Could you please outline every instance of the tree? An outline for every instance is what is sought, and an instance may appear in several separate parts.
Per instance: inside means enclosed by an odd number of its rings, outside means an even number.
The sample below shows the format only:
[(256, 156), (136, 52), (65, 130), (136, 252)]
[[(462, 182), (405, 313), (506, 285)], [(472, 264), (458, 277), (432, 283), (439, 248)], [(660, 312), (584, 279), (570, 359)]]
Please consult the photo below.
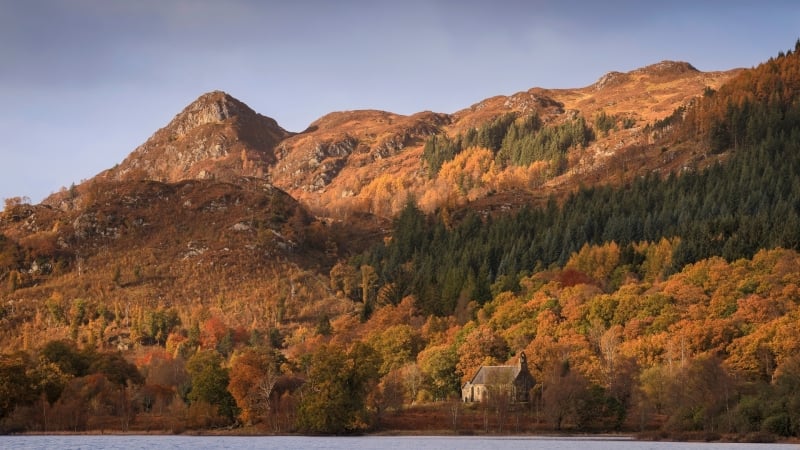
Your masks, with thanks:
[(399, 370), (395, 370), (384, 376), (376, 386), (369, 391), (366, 399), (368, 407), (373, 413), (376, 426), (380, 426), (380, 421), (384, 412), (388, 410), (398, 410), (402, 407), (404, 398), (402, 378)]
[(439, 400), (443, 400), (455, 395), (459, 392), (459, 388), (461, 380), (461, 374), (457, 367), (458, 361), (458, 357), (455, 351), (451, 345), (443, 344), (439, 345), (431, 346), (420, 352), (417, 358), (419, 367), (425, 375), (428, 387), (434, 398)]
[(146, 312), (143, 334), (148, 340), (162, 346), (166, 344), (167, 338), (174, 328), (180, 325), (181, 322), (175, 309), (159, 309)]
[(96, 356), (88, 369), (88, 373), (101, 373), (111, 382), (121, 388), (123, 388), (129, 384), (141, 385), (145, 380), (134, 364), (129, 362), (118, 352), (116, 353), (101, 353)]
[(481, 365), (494, 365), (504, 361), (508, 358), (510, 350), (507, 343), (502, 337), (487, 326), (479, 326), (467, 335), (462, 345), (458, 347), (458, 351), (459, 361), (457, 367), (460, 372), (465, 376), (461, 381), (466, 381), (479, 369)]
[(40, 354), (42, 358), (48, 362), (56, 364), (63, 373), (73, 376), (79, 377), (87, 374), (91, 361), (91, 355), (87, 352), (80, 352), (72, 341), (56, 340), (49, 342), (41, 349)]
[(377, 381), (380, 362), (378, 355), (368, 345), (357, 343), (348, 351), (334, 345), (324, 345), (312, 355), (307, 382), (302, 389), (303, 394), (298, 413), (298, 428), (304, 432), (319, 434), (335, 434), (350, 433), (366, 429), (369, 425), (366, 406), (367, 394)]
[(344, 262), (340, 261), (331, 269), (330, 274), (331, 287), (338, 292), (341, 292), (347, 298), (353, 299), (358, 283), (359, 274), (353, 266)]
[(25, 205), (30, 205), (30, 198), (17, 196), (16, 197), (4, 198), (4, 211), (9, 212), (13, 210), (18, 207)]
[(422, 159), (427, 163), (428, 169), (428, 174), (430, 178), (434, 178), (437, 174), (443, 163), (453, 159), (462, 149), (460, 140), (460, 136), (454, 140), (449, 139), (446, 135), (432, 135), (426, 142), (423, 149)]
[(589, 387), (588, 381), (578, 372), (571, 369), (567, 361), (555, 362), (548, 372), (548, 377), (545, 381), (542, 397), (543, 412), (556, 430), (561, 430), (565, 422), (579, 425), (582, 401)]
[(360, 269), (361, 277), (360, 285), (361, 289), (363, 306), (362, 315), (362, 319), (365, 320), (370, 316), (374, 306), (371, 301), (374, 297), (373, 293), (375, 284), (378, 280), (378, 277), (374, 268), (368, 265), (362, 265)]
[(416, 363), (410, 363), (399, 370), (399, 375), (402, 381), (406, 397), (409, 401), (410, 404), (415, 401), (423, 383), (424, 379), (424, 374)]
[(70, 380), (74, 378), (72, 374), (62, 371), (61, 366), (54, 362), (50, 361), (46, 356), (40, 355), (38, 363), (26, 373), (32, 381), (36, 393), (39, 397), (39, 404), (41, 408), (42, 430), (48, 431), (48, 406), (53, 404), (59, 399)]
[(666, 411), (669, 416), (667, 426), (673, 429), (685, 431), (703, 430), (708, 431), (719, 431), (721, 424), (721, 415), (733, 407), (733, 399), (737, 397), (737, 393), (733, 381), (721, 365), (721, 361), (717, 357), (703, 356), (692, 360), (678, 372), (676, 377), (672, 378), (667, 388), (667, 394)]
[(800, 393), (797, 388), (800, 383), (800, 357), (796, 353), (782, 364), (774, 383), (774, 396), (771, 402), (765, 406), (766, 416), (762, 426), (764, 430), (783, 436), (800, 436)]
[(380, 371), (383, 376), (394, 370), (399, 369), (407, 364), (416, 360), (416, 356), (422, 348), (424, 344), (421, 337), (418, 332), (408, 325), (395, 325), (387, 328), (380, 332), (374, 334), (369, 341), (373, 348), (381, 355), (382, 363)]
[(29, 376), (27, 370), (27, 357), (23, 354), (17, 354), (15, 355), (0, 355), (0, 420), (9, 415), (16, 407), (32, 403), (36, 397), (34, 386), (34, 381)]
[(228, 388), (240, 410), (240, 420), (246, 424), (252, 424), (259, 418), (271, 413), (274, 408), (273, 390), (280, 374), (274, 352), (271, 348), (248, 348), (233, 356), (231, 364), (230, 377)]
[(595, 119), (595, 126), (604, 136), (608, 134), (609, 130), (616, 129), (617, 115), (609, 115), (602, 110), (596, 114)]
[(227, 389), (229, 382), (228, 370), (222, 367), (223, 360), (220, 354), (213, 350), (200, 350), (187, 363), (187, 368), (191, 381), (191, 389), (186, 397), (192, 403), (203, 402), (216, 407), (218, 415), (232, 422), (238, 412), (236, 401)]
[(165, 408), (170, 406), (182, 386), (189, 387), (190, 385), (184, 359), (179, 357), (175, 358), (164, 350), (155, 348), (138, 361), (145, 376), (145, 384), (138, 392), (139, 399), (145, 411), (152, 411), (161, 414)]

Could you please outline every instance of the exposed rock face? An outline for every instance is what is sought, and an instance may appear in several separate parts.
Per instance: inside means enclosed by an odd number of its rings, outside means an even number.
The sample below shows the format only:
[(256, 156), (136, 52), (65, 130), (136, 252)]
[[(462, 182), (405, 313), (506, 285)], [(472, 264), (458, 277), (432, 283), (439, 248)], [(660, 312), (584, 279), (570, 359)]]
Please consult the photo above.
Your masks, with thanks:
[(599, 90), (607, 88), (611, 88), (620, 85), (629, 80), (630, 77), (626, 74), (616, 71), (612, 71), (607, 73), (600, 78), (598, 80), (594, 85), (595, 90)]
[(186, 179), (208, 179), (228, 180), (243, 176), (263, 177), (266, 173), (267, 166), (275, 162), (274, 145), (291, 134), (279, 126), (275, 120), (258, 114), (242, 102), (221, 91), (214, 91), (201, 96), (181, 112), (165, 127), (158, 131), (117, 167), (106, 172), (105, 177), (115, 180), (147, 179), (174, 182)]
[(684, 74), (699, 73), (699, 70), (689, 63), (688, 62), (664, 60), (658, 63), (646, 66), (642, 68), (631, 71), (634, 73), (643, 73), (657, 76), (684, 75)]
[(173, 132), (175, 137), (181, 137), (201, 125), (212, 123), (220, 123), (230, 118), (242, 115), (255, 115), (256, 113), (247, 106), (224, 92), (214, 91), (201, 96), (194, 102), (188, 106), (172, 121), (168, 127)]
[[(312, 123), (307, 131), (291, 137), (280, 144), (277, 153), (278, 161), (270, 174), (275, 185), (286, 190), (296, 197), (303, 198), (308, 193), (320, 193), (328, 189), (342, 172), (349, 169), (355, 170), (401, 154), (406, 148), (422, 146), (429, 135), (440, 132), (443, 125), (450, 123), (450, 115), (427, 112), (406, 116), (380, 111), (365, 110), (331, 113)], [(382, 172), (378, 171), (366, 177), (358, 177), (365, 183)]]

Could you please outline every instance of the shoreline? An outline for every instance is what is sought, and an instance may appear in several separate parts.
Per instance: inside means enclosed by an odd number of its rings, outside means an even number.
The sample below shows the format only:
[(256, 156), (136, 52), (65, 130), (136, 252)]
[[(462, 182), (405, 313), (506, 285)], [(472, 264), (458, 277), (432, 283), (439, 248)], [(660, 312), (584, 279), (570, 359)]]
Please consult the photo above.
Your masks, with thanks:
[(52, 436), (75, 437), (97, 437), (101, 436), (112, 437), (218, 437), (247, 438), (359, 438), (458, 438), (495, 439), (500, 440), (507, 439), (534, 440), (595, 441), (654, 442), (727, 444), (732, 443), (760, 443), (796, 445), (800, 443), (800, 438), (781, 439), (776, 436), (771, 436), (772, 440), (748, 440), (746, 435), (721, 435), (716, 439), (709, 440), (696, 433), (662, 437), (653, 435), (648, 436), (637, 433), (544, 433), (540, 434), (522, 433), (485, 434), (469, 433), (458, 433), (447, 430), (442, 430), (427, 432), (418, 432), (406, 430), (386, 430), (369, 433), (334, 435), (308, 435), (295, 433), (273, 434), (254, 432), (237, 432), (233, 430), (216, 430), (210, 429), (185, 431), (181, 433), (173, 433), (166, 431), (118, 431), (96, 430), (81, 432), (58, 431), (50, 432), (32, 432), (0, 434), (0, 439), (11, 436), (18, 437), (41, 437)]

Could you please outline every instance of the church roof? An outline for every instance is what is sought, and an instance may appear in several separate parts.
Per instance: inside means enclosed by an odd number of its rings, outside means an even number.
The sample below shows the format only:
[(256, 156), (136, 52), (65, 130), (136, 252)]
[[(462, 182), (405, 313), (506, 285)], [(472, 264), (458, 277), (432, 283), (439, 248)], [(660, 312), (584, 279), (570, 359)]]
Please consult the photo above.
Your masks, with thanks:
[(485, 384), (485, 385), (510, 383), (515, 380), (521, 369), (519, 365), (505, 365), (501, 366), (482, 366), (470, 382), (473, 384)]

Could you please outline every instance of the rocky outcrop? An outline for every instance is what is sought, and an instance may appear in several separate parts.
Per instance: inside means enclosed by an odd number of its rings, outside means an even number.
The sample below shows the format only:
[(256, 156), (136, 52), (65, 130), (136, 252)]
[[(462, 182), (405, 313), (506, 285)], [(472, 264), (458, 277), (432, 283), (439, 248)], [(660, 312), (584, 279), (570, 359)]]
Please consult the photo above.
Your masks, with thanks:
[(664, 60), (660, 62), (637, 69), (633, 70), (632, 73), (637, 73), (646, 74), (654, 76), (674, 76), (688, 74), (695, 74), (701, 72), (688, 62)]
[(599, 90), (609, 88), (613, 88), (622, 85), (630, 79), (629, 75), (616, 71), (612, 71), (607, 73), (598, 79), (593, 85), (595, 90)]
[(214, 91), (201, 96), (182, 111), (165, 127), (158, 131), (117, 167), (106, 172), (103, 176), (112, 180), (128, 180), (145, 179), (174, 182), (186, 179), (206, 179), (229, 180), (244, 176), (264, 176), (267, 167), (275, 161), (274, 146), (291, 134), (280, 127), (275, 120), (257, 113), (243, 103), (224, 92)]
[(201, 96), (194, 102), (185, 108), (167, 127), (172, 133), (174, 138), (180, 138), (199, 126), (206, 124), (220, 123), (228, 119), (242, 115), (249, 116), (257, 114), (245, 104), (225, 93), (220, 91), (214, 91)]
[(670, 78), (689, 77), (701, 74), (702, 73), (688, 62), (663, 60), (663, 61), (624, 73), (615, 71), (608, 72), (597, 80), (591, 87), (597, 91), (604, 89), (608, 89), (617, 88), (623, 85), (640, 80), (644, 77), (651, 79), (658, 79), (662, 81), (666, 78)]
[[(271, 179), (278, 186), (296, 196), (303, 197), (308, 193), (320, 193), (327, 190), (344, 171), (361, 169), (376, 162), (397, 156), (409, 148), (422, 146), (428, 136), (441, 132), (442, 126), (451, 123), (450, 115), (427, 112), (404, 116), (381, 111), (362, 110), (331, 113), (314, 122), (308, 130), (283, 141), (275, 151), (278, 161), (271, 171)], [(367, 183), (369, 179), (360, 176), (362, 183)], [(376, 171), (372, 176), (380, 175), (381, 171)]]

